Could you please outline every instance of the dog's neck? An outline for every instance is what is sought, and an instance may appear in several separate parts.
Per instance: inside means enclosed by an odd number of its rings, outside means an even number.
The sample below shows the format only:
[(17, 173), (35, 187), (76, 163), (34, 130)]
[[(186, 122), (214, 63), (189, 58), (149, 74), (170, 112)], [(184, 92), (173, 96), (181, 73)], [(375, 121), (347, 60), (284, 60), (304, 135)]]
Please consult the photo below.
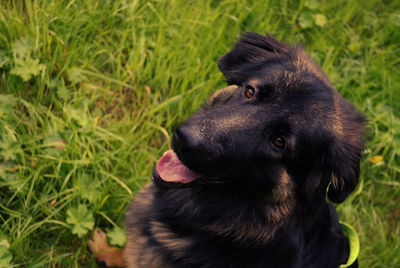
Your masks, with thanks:
[(258, 193), (252, 192), (247, 189), (240, 188), (233, 185), (199, 185), (188, 188), (178, 189), (161, 189), (162, 202), (166, 205), (174, 203), (179, 209), (176, 209), (174, 215), (169, 215), (170, 218), (185, 225), (194, 230), (200, 230), (228, 240), (232, 240), (243, 244), (260, 245), (268, 243), (275, 235), (286, 223), (294, 212), (295, 206), (295, 201), (293, 196), (289, 196), (284, 200), (274, 201)]

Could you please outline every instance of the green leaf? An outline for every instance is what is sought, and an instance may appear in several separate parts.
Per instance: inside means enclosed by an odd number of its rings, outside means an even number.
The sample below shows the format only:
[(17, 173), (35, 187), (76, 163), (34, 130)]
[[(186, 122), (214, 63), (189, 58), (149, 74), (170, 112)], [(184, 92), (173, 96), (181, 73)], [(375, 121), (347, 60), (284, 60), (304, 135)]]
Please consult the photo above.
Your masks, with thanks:
[(6, 166), (1, 163), (0, 164), (0, 179), (2, 179), (6, 178), (7, 174), (7, 170), (8, 172), (9, 170)]
[(14, 160), (17, 158), (17, 154), (21, 152), (20, 145), (16, 142), (8, 135), (6, 136), (4, 136), (3, 139), (0, 140), (0, 159), (2, 159), (6, 161), (10, 160)]
[(84, 173), (79, 176), (79, 175), (75, 177), (73, 182), (74, 188), (81, 198), (86, 199), (91, 203), (95, 203), (100, 197), (100, 195), (96, 188), (97, 184), (97, 181), (86, 173)]
[(32, 52), (34, 46), (34, 42), (31, 37), (27, 36), (15, 41), (12, 46), (12, 51), (15, 58), (24, 58), (30, 56), (30, 55)]
[(350, 51), (354, 53), (360, 50), (362, 46), (361, 42), (353, 42), (355, 43), (351, 43), (347, 46)]
[(76, 67), (71, 67), (73, 68), (69, 68), (67, 71), (68, 80), (73, 84), (77, 84), (81, 82), (86, 78), (82, 73), (80, 69)]
[(18, 168), (14, 161), (4, 161), (0, 163), (0, 178), (1, 186), (5, 186), (9, 187), (10, 190), (14, 192), (18, 191), (21, 192), (26, 192), (28, 189), (27, 183), (25, 180), (26, 178), (22, 176), (22, 180), (16, 173), (16, 172)]
[(303, 12), (299, 17), (299, 21), (298, 21), (301, 28), (306, 29), (312, 27), (314, 23), (314, 19), (311, 13), (307, 11), (308, 12)]
[(12, 267), (11, 265), (12, 255), (9, 251), (10, 244), (9, 243), (5, 237), (4, 235), (0, 234), (0, 268), (7, 267)]
[(15, 41), (12, 49), (14, 58), (14, 62), (15, 66), (11, 69), (10, 73), (16, 75), (20, 76), (24, 81), (28, 81), (34, 76), (38, 75), (42, 71), (46, 68), (44, 65), (39, 63), (39, 59), (33, 59), (32, 54), (34, 46), (33, 38), (25, 37), (20, 40)]
[(12, 69), (10, 73), (16, 75), (20, 76), (25, 82), (30, 80), (32, 76), (35, 76), (39, 74), (46, 67), (42, 64), (40, 64), (38, 59), (33, 59), (30, 57), (28, 57), (24, 59), (15, 59), (16, 66)]
[(18, 99), (12, 95), (10, 94), (0, 94), (0, 118), (4, 116), (9, 114), (13, 111), (13, 107), (16, 105)]
[(77, 124), (84, 128), (87, 127), (88, 127), (91, 125), (91, 121), (87, 113), (81, 110), (76, 109), (71, 107), (66, 107), (66, 113), (67, 111), (69, 117), (74, 120)]
[(46, 83), (48, 88), (52, 89), (56, 89), (57, 88), (61, 85), (61, 81), (59, 79), (55, 78), (51, 79), (49, 79), (51, 80)]
[(28, 187), (27, 182), (22, 179), (19, 178), (16, 174), (8, 173), (7, 173), (5, 177), (2, 177), (2, 178), (5, 183), (5, 185), (9, 187), (9, 189), (13, 192), (17, 192), (23, 193), (27, 191), (28, 191)]
[(312, 10), (314, 10), (318, 8), (320, 4), (321, 3), (317, 0), (306, 0), (304, 4), (307, 7)]
[(70, 93), (65, 86), (60, 86), (57, 91), (57, 95), (60, 99), (64, 100), (68, 100), (68, 99), (70, 95)]
[(72, 233), (78, 235), (76, 236), (81, 237), (85, 235), (88, 231), (93, 229), (94, 225), (94, 218), (92, 212), (87, 209), (86, 205), (81, 204), (76, 208), (69, 208), (67, 211), (67, 216), (66, 221), (70, 226), (72, 230)]
[(315, 24), (318, 26), (322, 28), (322, 27), (326, 25), (327, 21), (327, 19), (325, 15), (323, 14), (315, 14), (314, 16), (313, 14)]
[(9, 252), (7, 248), (0, 246), (0, 268), (7, 267), (12, 267), (11, 263), (12, 257), (11, 253)]
[(55, 90), (57, 90), (57, 96), (62, 100), (68, 100), (70, 93), (67, 89), (64, 84), (61, 80), (57, 78), (54, 78), (47, 82), (48, 89), (49, 88)]
[(4, 65), (5, 67), (7, 63), (8, 64), (10, 60), (8, 56), (7, 58), (6, 51), (4, 50), (0, 50), (0, 70)]
[(108, 238), (111, 245), (123, 247), (125, 245), (126, 241), (125, 231), (123, 229), (118, 227), (114, 227), (112, 230), (108, 230), (107, 235)]
[(10, 245), (8, 241), (6, 236), (0, 231), (0, 247), (5, 247), (7, 250), (10, 246)]

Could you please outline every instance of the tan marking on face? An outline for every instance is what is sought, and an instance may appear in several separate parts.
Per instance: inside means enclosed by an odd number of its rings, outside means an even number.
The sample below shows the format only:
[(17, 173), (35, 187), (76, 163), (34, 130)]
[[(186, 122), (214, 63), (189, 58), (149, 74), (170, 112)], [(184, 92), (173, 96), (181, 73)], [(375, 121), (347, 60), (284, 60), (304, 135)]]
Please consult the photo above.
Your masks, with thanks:
[(247, 84), (248, 85), (255, 87), (259, 87), (262, 83), (260, 79), (256, 78), (253, 78), (249, 80)]
[(277, 223), (282, 222), (293, 210), (295, 206), (294, 187), (293, 183), (289, 175), (286, 170), (283, 170), (280, 177), (279, 181), (275, 189), (273, 189), (270, 195), (266, 197), (266, 203), (270, 205), (270, 209), (268, 215), (271, 221)]
[(339, 98), (338, 94), (336, 93), (334, 96), (334, 102), (333, 102), (335, 114), (334, 113), (334, 118), (332, 124), (332, 130), (338, 135), (343, 136), (344, 134), (343, 126), (342, 115), (341, 107), (340, 107), (338, 98)]
[(232, 114), (232, 115), (224, 117), (220, 117), (213, 125), (214, 130), (219, 130), (222, 132), (226, 133), (230, 133), (233, 131), (239, 130), (243, 129), (243, 126), (247, 126), (250, 129), (252, 124), (256, 125), (256, 121), (252, 120), (253, 119), (249, 116), (244, 115), (246, 114)]
[(237, 90), (239, 87), (236, 85), (232, 85), (221, 89), (217, 91), (210, 97), (209, 98), (206, 103), (207, 107), (210, 108), (213, 106), (215, 99), (222, 95), (227, 94), (225, 95), (233, 94), (235, 90)]
[(285, 169), (282, 173), (280, 178), (278, 184), (275, 189), (272, 190), (271, 196), (268, 200), (273, 203), (277, 202), (278, 203), (283, 202), (289, 198), (293, 193), (293, 184), (286, 170)]

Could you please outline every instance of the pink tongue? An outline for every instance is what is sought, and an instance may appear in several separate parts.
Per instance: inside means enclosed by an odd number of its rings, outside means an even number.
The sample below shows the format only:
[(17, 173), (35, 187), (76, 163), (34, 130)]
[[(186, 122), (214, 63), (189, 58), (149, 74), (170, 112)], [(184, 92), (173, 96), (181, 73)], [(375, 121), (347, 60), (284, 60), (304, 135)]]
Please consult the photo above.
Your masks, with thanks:
[(159, 159), (156, 165), (156, 170), (163, 181), (170, 182), (189, 183), (200, 177), (201, 175), (194, 172), (189, 169), (179, 160), (177, 156), (173, 150), (169, 150)]

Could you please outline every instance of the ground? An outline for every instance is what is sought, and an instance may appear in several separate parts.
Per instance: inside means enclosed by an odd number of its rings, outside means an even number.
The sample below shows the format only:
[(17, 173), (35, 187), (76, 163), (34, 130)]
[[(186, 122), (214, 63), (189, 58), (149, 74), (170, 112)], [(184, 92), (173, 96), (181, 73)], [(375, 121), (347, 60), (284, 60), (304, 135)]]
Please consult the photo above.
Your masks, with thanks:
[(91, 234), (98, 228), (108, 230), (111, 244), (123, 245), (124, 237), (121, 228), (126, 208), (136, 191), (148, 180), (155, 162), (169, 147), (171, 131), (202, 104), (208, 95), (226, 84), (216, 64), (219, 57), (230, 49), (235, 40), (245, 31), (268, 32), (289, 43), (300, 43), (322, 67), (341, 94), (352, 102), (369, 120), (360, 184), (355, 193), (338, 208), (341, 218), (356, 228), (361, 240), (360, 267), (400, 267), (400, 45), (400, 2), (379, 0), (299, 1), (286, 0), (268, 1), (189, 1), (185, 0), (155, 1), (120, 0), (110, 1), (89, 0), (85, 1), (27, 0), (23, 1), (1, 1), (0, 7), (0, 266), (33, 267), (96, 267), (96, 262), (86, 247)]

